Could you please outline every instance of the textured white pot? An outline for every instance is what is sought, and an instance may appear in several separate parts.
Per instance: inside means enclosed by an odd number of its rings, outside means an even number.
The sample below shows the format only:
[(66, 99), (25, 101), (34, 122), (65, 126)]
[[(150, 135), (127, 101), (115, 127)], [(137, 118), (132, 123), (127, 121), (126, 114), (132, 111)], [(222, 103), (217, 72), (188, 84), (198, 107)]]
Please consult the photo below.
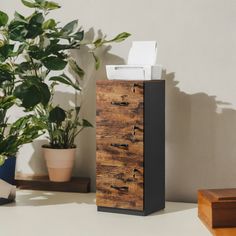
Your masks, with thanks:
[(44, 156), (48, 170), (49, 176), (50, 181), (57, 182), (65, 182), (70, 181), (73, 167), (74, 167), (75, 156), (76, 152), (76, 148), (66, 149), (55, 149), (44, 147), (42, 147), (43, 149)]

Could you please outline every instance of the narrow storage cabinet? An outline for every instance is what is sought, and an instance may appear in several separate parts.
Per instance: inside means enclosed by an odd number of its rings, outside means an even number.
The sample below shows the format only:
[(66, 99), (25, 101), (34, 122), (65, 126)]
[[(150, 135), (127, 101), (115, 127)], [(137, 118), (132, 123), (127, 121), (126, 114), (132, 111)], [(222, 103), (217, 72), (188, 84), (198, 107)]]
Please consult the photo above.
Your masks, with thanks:
[(164, 208), (165, 204), (165, 80), (141, 81), (131, 81), (103, 80), (97, 82), (96, 140), (97, 144), (96, 161), (96, 201), (99, 211), (133, 214), (138, 215), (147, 215), (151, 213)]

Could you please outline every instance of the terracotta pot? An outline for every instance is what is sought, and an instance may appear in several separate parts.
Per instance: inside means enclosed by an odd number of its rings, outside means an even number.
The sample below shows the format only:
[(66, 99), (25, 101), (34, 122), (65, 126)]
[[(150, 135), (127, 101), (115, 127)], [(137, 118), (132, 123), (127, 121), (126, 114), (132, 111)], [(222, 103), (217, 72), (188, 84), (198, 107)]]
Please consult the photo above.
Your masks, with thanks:
[(57, 182), (65, 182), (70, 181), (75, 159), (76, 148), (66, 149), (55, 149), (44, 147), (43, 146), (44, 159), (45, 157), (47, 167), (48, 169), (49, 177), (50, 181)]

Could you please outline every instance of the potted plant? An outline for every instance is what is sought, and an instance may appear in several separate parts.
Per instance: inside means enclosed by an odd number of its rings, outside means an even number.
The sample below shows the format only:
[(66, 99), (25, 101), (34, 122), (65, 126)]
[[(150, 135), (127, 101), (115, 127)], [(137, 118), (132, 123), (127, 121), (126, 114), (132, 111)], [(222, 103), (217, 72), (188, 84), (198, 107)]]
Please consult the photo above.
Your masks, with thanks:
[[(16, 155), (20, 147), (24, 144), (32, 142), (35, 138), (39, 137), (42, 133), (41, 131), (41, 127), (37, 127), (34, 123), (31, 115), (26, 115), (20, 118), (13, 122), (9, 123), (7, 113), (15, 104), (15, 96), (9, 95), (7, 90), (11, 87), (5, 81), (1, 83), (1, 87), (0, 108), (0, 179), (10, 184), (15, 185), (15, 173), (16, 159)], [(14, 199), (7, 200), (9, 199), (0, 198), (0, 205), (9, 202)]]
[[(23, 50), (22, 45), (17, 45), (17, 42), (14, 42), (14, 36), (10, 33), (8, 21), (9, 23), (8, 15), (0, 10), (0, 178), (10, 184), (15, 184), (14, 176), (15, 174), (16, 155), (20, 147), (24, 144), (32, 142), (35, 138), (39, 137), (42, 133), (41, 127), (35, 125), (33, 121), (33, 114), (26, 114), (16, 120), (10, 121), (9, 117), (9, 113), (19, 101), (14, 94), (18, 86), (25, 82), (25, 78), (21, 72), (22, 64), (17, 61), (17, 59)], [(9, 200), (0, 198), (0, 204), (7, 203)], [(20, 91), (18, 91), (18, 95), (20, 96)], [(40, 85), (45, 86), (42, 82)]]
[[(105, 37), (101, 37), (91, 42), (84, 39), (84, 30), (78, 26), (78, 21), (74, 20), (63, 26), (62, 26), (54, 19), (50, 17), (50, 12), (61, 7), (56, 3), (43, 0), (20, 0), (25, 6), (33, 9), (33, 13), (29, 16), (24, 16), (16, 12), (13, 20), (9, 22), (6, 13), (0, 12), (0, 22), (3, 22), (2, 34), (5, 38), (4, 40), (5, 50), (9, 52), (13, 51), (14, 60), (11, 59), (11, 73), (17, 76), (17, 83), (12, 93), (16, 98), (19, 106), (24, 107), (25, 111), (29, 111), (35, 114), (31, 117), (35, 127), (39, 127), (48, 134), (49, 144), (43, 147), (47, 164), (48, 164), (49, 176), (52, 181), (68, 181), (70, 178), (76, 147), (74, 139), (85, 127), (93, 127), (88, 121), (79, 117), (79, 106), (68, 110), (62, 108), (59, 103), (55, 105), (54, 97), (55, 85), (60, 84), (70, 86), (76, 90), (81, 92), (82, 88), (80, 81), (84, 76), (85, 72), (77, 63), (70, 54), (71, 50), (78, 50), (83, 46), (89, 47), (89, 52), (92, 58), (95, 62), (95, 68), (98, 69), (100, 62), (96, 52), (97, 48), (113, 42), (120, 42), (126, 39), (130, 34), (124, 32), (109, 40)], [(17, 44), (17, 51), (12, 50), (12, 47), (16, 48), (15, 41)], [(51, 153), (56, 153), (55, 155), (58, 160), (54, 162), (54, 154)], [(74, 76), (68, 75), (70, 71)], [(65, 156), (69, 153), (69, 157)], [(69, 165), (69, 158), (71, 160)]]
[(84, 128), (92, 127), (92, 124), (88, 121), (84, 119), (80, 119), (79, 115), (80, 107), (76, 107), (73, 109), (65, 110), (58, 106), (53, 106), (53, 104), (49, 104), (47, 108), (40, 105), (39, 104), (35, 110), (36, 115), (35, 122), (37, 126), (41, 126), (43, 130), (46, 130), (48, 135), (48, 144), (42, 146), (44, 155), (48, 169), (49, 175), (50, 180), (56, 182), (65, 182), (70, 180), (71, 176), (72, 169), (74, 165), (76, 150), (75, 140), (76, 136), (80, 134)]

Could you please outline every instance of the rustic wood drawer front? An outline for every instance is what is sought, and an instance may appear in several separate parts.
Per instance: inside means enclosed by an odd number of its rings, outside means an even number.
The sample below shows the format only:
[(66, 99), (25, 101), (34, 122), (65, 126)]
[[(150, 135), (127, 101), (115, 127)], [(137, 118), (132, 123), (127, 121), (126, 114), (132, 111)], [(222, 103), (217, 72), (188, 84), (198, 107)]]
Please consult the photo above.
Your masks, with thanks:
[[(158, 209), (163, 209), (164, 199), (164, 176), (164, 127), (164, 81), (153, 82), (135, 81), (97, 81), (96, 139), (97, 137), (96, 168), (96, 198), (98, 209), (103, 211), (107, 211), (146, 215)], [(149, 183), (151, 178), (157, 178), (156, 189), (160, 185), (159, 193), (161, 193), (161, 198)], [(155, 137), (152, 132), (151, 125), (154, 124), (153, 131), (157, 133), (157, 139), (160, 143), (155, 144)], [(154, 114), (154, 118), (151, 118), (151, 109), (160, 109), (159, 113)], [(151, 170), (159, 159), (161, 160), (156, 169)], [(160, 146), (160, 153), (154, 153)], [(148, 192), (153, 193), (153, 197), (149, 196)], [(156, 199), (156, 203), (152, 204), (153, 199)], [(159, 174), (154, 174), (159, 171), (160, 170)], [(155, 96), (152, 99), (151, 95)]]
[(143, 211), (143, 168), (134, 165), (122, 166), (103, 165), (97, 164), (97, 188), (98, 190), (96, 194), (97, 199), (97, 203), (99, 206), (108, 207), (127, 209), (138, 210)]
[[(108, 83), (100, 82), (97, 88), (97, 118), (96, 122), (98, 127), (107, 126), (111, 127), (111, 124), (114, 129), (117, 127), (125, 127), (128, 129), (134, 127), (142, 129), (143, 123), (143, 83), (132, 83), (118, 82), (114, 82), (114, 85)], [(128, 121), (129, 125), (126, 125)]]
[(129, 84), (122, 82), (117, 82), (113, 85), (108, 83), (101, 83), (97, 90), (97, 116), (96, 120), (97, 126), (97, 185), (97, 204), (100, 206), (127, 209), (143, 210), (143, 83), (135, 83)]
[[(100, 102), (104, 101), (106, 102), (110, 101), (117, 102), (123, 101), (124, 102), (133, 102), (131, 101), (138, 102), (140, 98), (140, 100), (143, 100), (143, 83), (142, 81), (136, 82), (131, 82), (127, 83), (127, 81), (112, 81), (112, 83), (110, 83), (106, 81), (98, 81), (99, 85), (97, 88), (97, 101)], [(125, 104), (122, 105), (125, 106)]]

